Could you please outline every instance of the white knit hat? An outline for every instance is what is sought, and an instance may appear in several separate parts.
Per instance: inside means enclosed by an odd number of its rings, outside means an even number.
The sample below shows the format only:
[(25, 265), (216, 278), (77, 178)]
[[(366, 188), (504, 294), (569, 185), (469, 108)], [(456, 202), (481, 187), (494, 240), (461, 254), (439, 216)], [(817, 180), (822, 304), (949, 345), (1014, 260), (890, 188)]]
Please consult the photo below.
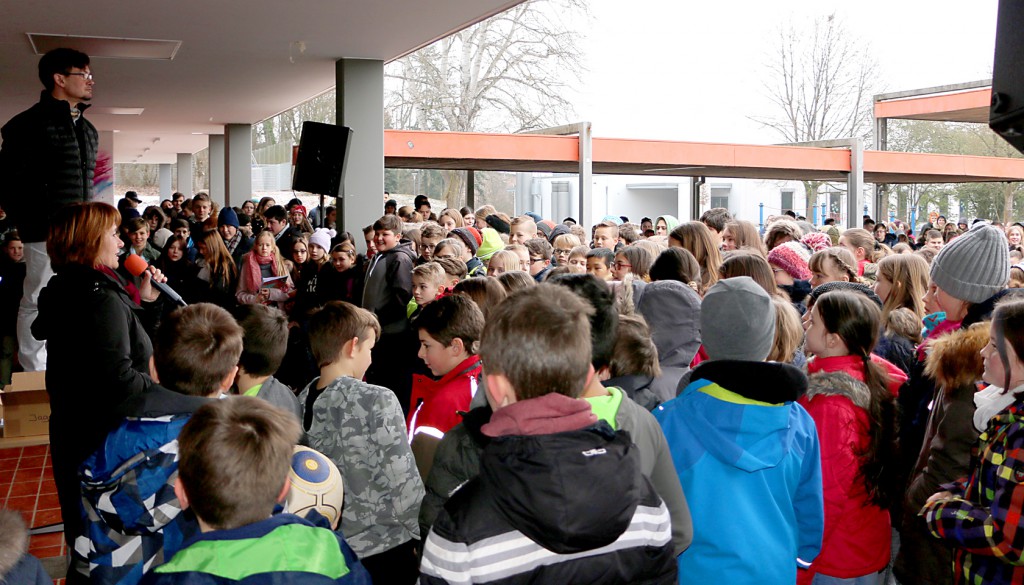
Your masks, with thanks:
[(317, 228), (309, 239), (309, 243), (317, 245), (327, 252), (330, 252), (332, 239), (336, 236), (336, 230), (325, 228)]

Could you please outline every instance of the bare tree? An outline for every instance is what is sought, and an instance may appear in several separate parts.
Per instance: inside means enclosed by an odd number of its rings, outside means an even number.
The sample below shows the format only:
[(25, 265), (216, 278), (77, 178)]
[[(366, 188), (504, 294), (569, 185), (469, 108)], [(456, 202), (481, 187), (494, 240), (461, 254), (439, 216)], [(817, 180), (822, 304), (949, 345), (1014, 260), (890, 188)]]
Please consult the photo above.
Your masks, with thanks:
[[(390, 128), (443, 131), (491, 131), (520, 132), (573, 121), (574, 110), (567, 94), (573, 83), (578, 81), (583, 70), (579, 25), (589, 15), (582, 0), (531, 0), (450, 36), (390, 64), (386, 68), (386, 110)], [(449, 206), (456, 206), (462, 191), (463, 173), (447, 172), (444, 196)]]
[[(794, 21), (777, 30), (775, 44), (766, 65), (772, 74), (765, 83), (765, 91), (777, 110), (773, 115), (752, 118), (762, 124), (777, 131), (784, 141), (793, 143), (857, 137), (867, 138), (871, 130), (872, 96), (878, 92), (878, 66), (868, 47), (851, 33), (839, 17), (833, 14), (815, 18), (810, 24), (798, 26)], [(806, 200), (806, 216), (811, 217), (822, 181), (804, 181)]]

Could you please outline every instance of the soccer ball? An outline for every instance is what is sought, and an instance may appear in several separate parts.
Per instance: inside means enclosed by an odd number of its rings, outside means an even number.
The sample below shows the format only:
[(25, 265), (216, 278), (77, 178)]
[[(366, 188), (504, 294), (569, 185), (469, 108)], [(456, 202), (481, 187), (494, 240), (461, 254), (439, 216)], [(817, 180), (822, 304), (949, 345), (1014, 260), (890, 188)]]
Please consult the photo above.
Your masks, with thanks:
[(284, 510), (302, 517), (311, 509), (315, 509), (331, 523), (332, 527), (336, 528), (340, 519), (344, 495), (343, 481), (339, 470), (331, 460), (316, 450), (302, 446), (295, 446), (289, 473), (291, 485)]

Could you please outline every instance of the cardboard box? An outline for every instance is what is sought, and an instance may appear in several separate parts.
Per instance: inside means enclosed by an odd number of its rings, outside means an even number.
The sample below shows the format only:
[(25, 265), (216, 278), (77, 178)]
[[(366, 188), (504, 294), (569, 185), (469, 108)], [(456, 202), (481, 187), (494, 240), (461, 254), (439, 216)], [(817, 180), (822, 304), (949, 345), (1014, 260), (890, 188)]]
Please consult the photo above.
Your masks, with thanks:
[(12, 374), (12, 383), (6, 387), (0, 395), (0, 418), (3, 422), (3, 437), (21, 437), (48, 434), (50, 410), (49, 398), (45, 388), (45, 372), (20, 372)]

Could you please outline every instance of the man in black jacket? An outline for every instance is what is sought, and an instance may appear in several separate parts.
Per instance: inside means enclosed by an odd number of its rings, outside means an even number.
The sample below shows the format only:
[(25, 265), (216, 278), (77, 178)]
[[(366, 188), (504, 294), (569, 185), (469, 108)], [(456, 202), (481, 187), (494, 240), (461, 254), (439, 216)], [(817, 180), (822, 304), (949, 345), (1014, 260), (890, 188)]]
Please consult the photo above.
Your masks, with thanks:
[(49, 51), (39, 61), (39, 78), (44, 86), (39, 102), (10, 120), (0, 131), (3, 141), (0, 151), (0, 174), (7, 182), (0, 204), (9, 214), (25, 245), (26, 276), (18, 320), (19, 359), (26, 371), (44, 370), (46, 366), (46, 346), (32, 336), (30, 328), (37, 314), (38, 294), (53, 274), (46, 250), (46, 240), (50, 217), (57, 211), (69, 203), (87, 201), (92, 197), (94, 172), (97, 157), (98, 135), (94, 126), (84, 118), (83, 113), (92, 97), (94, 84), (88, 56), (76, 50), (62, 48)]

